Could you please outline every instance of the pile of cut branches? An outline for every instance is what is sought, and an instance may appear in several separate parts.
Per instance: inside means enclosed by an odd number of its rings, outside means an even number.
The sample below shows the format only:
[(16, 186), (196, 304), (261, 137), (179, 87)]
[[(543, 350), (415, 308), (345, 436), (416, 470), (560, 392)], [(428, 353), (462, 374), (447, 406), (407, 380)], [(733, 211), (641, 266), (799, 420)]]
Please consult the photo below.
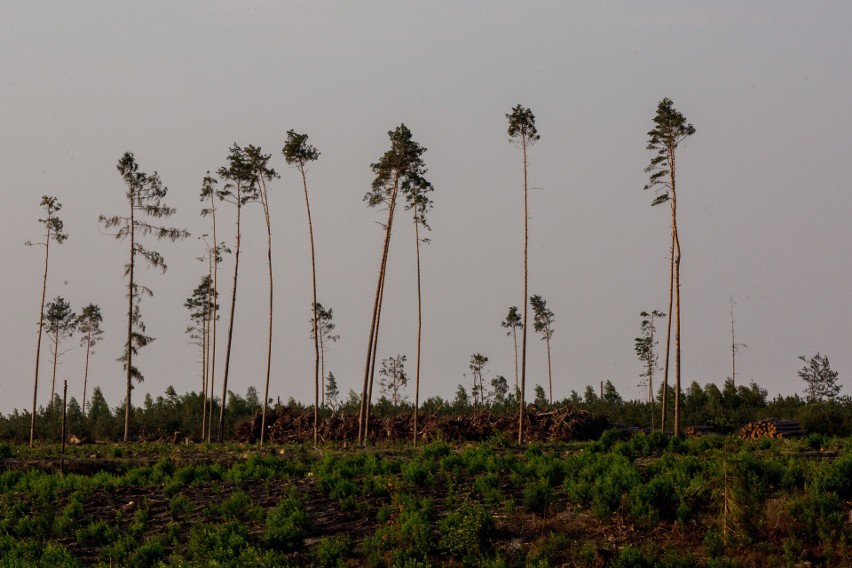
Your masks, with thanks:
[[(419, 439), (424, 442), (440, 439), (454, 442), (481, 441), (502, 433), (512, 436), (516, 435), (518, 424), (517, 415), (495, 414), (483, 411), (468, 415), (421, 415), (418, 420)], [(607, 419), (572, 407), (555, 408), (543, 410), (531, 405), (525, 412), (525, 441), (578, 441), (598, 438), (610, 425)], [(309, 410), (294, 411), (284, 405), (268, 410), (266, 440), (272, 443), (307, 442), (313, 439), (313, 412)], [(368, 439), (374, 442), (403, 442), (412, 439), (413, 418), (411, 414), (401, 414), (396, 416), (371, 418)], [(335, 413), (321, 419), (318, 425), (318, 436), (321, 441), (347, 442), (357, 440), (358, 428), (358, 414)], [(261, 431), (261, 416), (259, 412), (251, 418), (237, 425), (234, 434), (235, 441), (249, 444), (259, 440)]]

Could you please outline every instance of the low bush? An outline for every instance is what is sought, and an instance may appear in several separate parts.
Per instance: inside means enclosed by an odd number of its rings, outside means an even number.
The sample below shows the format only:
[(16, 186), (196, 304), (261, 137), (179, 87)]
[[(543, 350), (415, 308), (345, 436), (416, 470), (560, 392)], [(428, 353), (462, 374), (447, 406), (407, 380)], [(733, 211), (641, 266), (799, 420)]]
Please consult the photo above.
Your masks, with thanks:
[(274, 549), (282, 551), (290, 551), (301, 547), (309, 526), (308, 516), (302, 504), (296, 497), (291, 496), (281, 500), (276, 506), (267, 513), (264, 534), (264, 541)]

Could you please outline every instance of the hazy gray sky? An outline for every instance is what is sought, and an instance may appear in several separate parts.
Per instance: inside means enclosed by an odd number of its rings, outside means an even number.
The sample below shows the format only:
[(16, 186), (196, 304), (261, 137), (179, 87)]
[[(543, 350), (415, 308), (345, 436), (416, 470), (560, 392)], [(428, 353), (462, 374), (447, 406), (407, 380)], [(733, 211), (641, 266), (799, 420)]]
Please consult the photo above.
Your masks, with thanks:
[[(123, 376), (118, 362), (126, 322), (122, 273), (128, 248), (99, 231), (97, 215), (125, 212), (125, 187), (114, 166), (125, 151), (133, 151), (143, 171), (159, 172), (179, 213), (172, 219), (193, 232), (191, 240), (158, 246), (170, 268), (165, 275), (142, 270), (142, 281), (156, 293), (141, 306), (150, 334), (158, 339), (136, 359), (147, 380), (135, 392), (136, 402), (173, 384), (179, 393), (200, 388), (198, 353), (183, 332), (189, 320), (183, 305), (206, 268), (194, 259), (204, 252), (196, 237), (210, 230), (197, 201), (203, 175), (223, 165), (231, 143), (261, 145), (282, 177), (272, 187), (276, 306), (272, 396), (312, 400), (313, 352), (309, 336), (310, 266), (305, 205), (297, 172), (287, 167), (280, 152), (288, 128), (307, 133), (323, 154), (309, 172), (318, 257), (319, 301), (333, 309), (341, 338), (327, 359), (344, 394), (361, 382), (382, 233), (382, 214), (361, 202), (373, 178), (369, 167), (388, 147), (387, 132), (404, 122), (428, 150), (424, 156), (435, 188), (431, 243), (423, 252), (424, 316), (423, 395), (452, 397), (475, 351), (489, 356), (486, 379), (502, 373), (513, 383), (513, 347), (499, 321), (522, 299), (522, 153), (507, 140), (505, 115), (518, 103), (533, 109), (542, 139), (530, 153), (530, 291), (543, 296), (556, 315), (553, 362), (556, 397), (609, 378), (626, 398), (637, 398), (640, 366), (632, 348), (643, 310), (666, 309), (668, 277), (669, 212), (644, 191), (647, 134), (659, 100), (667, 96), (698, 130), (679, 153), (684, 381), (721, 383), (730, 373), (730, 296), (736, 301), (737, 341), (748, 344), (737, 360), (738, 382), (756, 381), (774, 394), (802, 391), (797, 356), (827, 353), (847, 394), (852, 392), (852, 265), (850, 261), (852, 152), (852, 6), (847, 2), (608, 2), (310, 2), (3, 2), (0, 6), (0, 118), (2, 305), (0, 411), (30, 407), (43, 252), (22, 243), (40, 238), (41, 195), (57, 195), (69, 240), (52, 250), (47, 299), (62, 295), (77, 309), (93, 301), (103, 308), (106, 334), (92, 361), (90, 377), (114, 406), (123, 400)], [(264, 382), (266, 276), (263, 219), (259, 205), (247, 211), (230, 386), (239, 394)], [(412, 369), (417, 329), (413, 225), (400, 214), (392, 243), (379, 357), (407, 353)], [(84, 352), (73, 340), (57, 375), (80, 400)], [(546, 385), (545, 344), (530, 336), (528, 383)], [(50, 365), (44, 348), (39, 402), (49, 399)], [(220, 225), (224, 239), (233, 240), (233, 210), (221, 208)], [(228, 307), (232, 258), (221, 271), (223, 309)]]

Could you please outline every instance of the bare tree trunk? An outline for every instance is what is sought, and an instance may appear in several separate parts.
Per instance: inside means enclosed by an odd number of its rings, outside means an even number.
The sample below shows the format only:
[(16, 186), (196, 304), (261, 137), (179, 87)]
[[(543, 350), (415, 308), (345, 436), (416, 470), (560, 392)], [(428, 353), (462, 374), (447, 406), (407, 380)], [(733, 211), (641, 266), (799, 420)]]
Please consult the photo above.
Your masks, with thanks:
[(734, 315), (733, 310), (733, 299), (731, 296), (730, 301), (731, 327), (731, 342), (732, 370), (732, 383), (735, 388), (736, 385), (736, 353), (737, 345), (735, 339)]
[[(207, 428), (207, 442), (211, 442), (212, 423), (214, 407), (215, 366), (216, 360), (217, 329), (218, 309), (213, 309), (212, 324), (213, 328), (211, 354), (210, 377), (208, 392), (210, 399)], [(219, 245), (217, 239), (215, 201), (215, 192), (211, 192), (211, 209), (214, 249), (213, 272), (213, 293), (212, 291), (214, 305), (218, 305), (218, 292), (217, 283), (219, 256)]]
[(395, 177), (391, 198), (388, 208), (388, 218), (375, 298), (366, 360), (360, 413), (359, 418), (359, 443), (363, 445), (366, 441), (366, 433), (369, 416), (369, 408), (371, 401), (372, 380), (373, 374), (370, 369), (375, 369), (375, 349), (377, 342), (378, 326), (380, 318), (383, 288), (391, 235), (393, 218), (398, 190), (399, 178), (398, 173)]
[(206, 303), (204, 314), (203, 326), (204, 330), (204, 373), (202, 379), (202, 417), (201, 440), (203, 442), (209, 428), (207, 408), (207, 396), (213, 393), (210, 389), (211, 367), (211, 317), (215, 317), (215, 307), (216, 299), (211, 288), (213, 275), (213, 265), (215, 261), (212, 254), (218, 254), (218, 250), (211, 251), (208, 245), (208, 283)]
[(268, 263), (269, 299), (268, 328), (268, 341), (266, 377), (262, 411), (262, 416), (261, 433), (259, 445), (262, 449), (265, 435), (266, 419), (271, 371), (272, 340), (273, 334), (273, 271), (271, 245), (271, 224), (268, 199), (267, 188), (262, 176), (260, 176), (261, 184), (261, 192), (262, 204), (266, 222), (268, 250), (267, 249)]
[(50, 400), (50, 404), (52, 405), (55, 394), (56, 372), (58, 357), (59, 333), (57, 333), (53, 340), (54, 342), (53, 354), (52, 377), (52, 387)]
[(416, 243), (417, 283), (418, 307), (417, 349), (416, 358), (415, 385), (415, 401), (413, 421), (413, 444), (417, 448), (418, 438), (418, 420), (419, 400), (420, 378), (421, 354), (422, 314), (421, 274), (419, 227), (419, 222), (417, 216), (417, 208), (416, 204), (412, 209), (414, 213), (414, 219)]
[(201, 385), (202, 410), (201, 439), (204, 438), (206, 415), (206, 402), (208, 371), (208, 323), (207, 319), (210, 301), (209, 290), (209, 286), (205, 300), (206, 302), (202, 323), (202, 362)]
[(529, 302), (528, 289), (528, 202), (527, 179), (527, 143), (525, 139), (522, 143), (523, 155), (524, 197), (524, 254), (524, 310), (522, 334), (522, 348), (521, 381), (519, 405), (519, 417), (518, 440), (519, 445), (523, 444), (524, 436), (525, 387), (526, 369), (527, 332), (528, 327), (528, 306)]
[(546, 340), (547, 355), (548, 369), (549, 391), (549, 402), (552, 406), (553, 403), (552, 384), (551, 359), (551, 351), (550, 340), (549, 336)]
[(37, 408), (37, 399), (41, 341), (43, 333), (44, 319), (44, 308), (46, 297), (46, 285), (48, 272), (49, 246), (51, 231), (51, 214), (48, 210), (48, 217), (46, 223), (47, 228), (45, 244), (45, 255), (42, 290), (39, 317), (35, 371), (33, 398), (33, 405), (31, 419), (29, 446), (33, 448)]
[(124, 431), (123, 440), (125, 443), (129, 442), (130, 419), (131, 409), (132, 371), (132, 358), (133, 352), (132, 347), (133, 325), (133, 303), (135, 295), (134, 282), (135, 256), (135, 232), (134, 195), (131, 187), (130, 196), (130, 260), (128, 272), (129, 279), (128, 290), (128, 333), (126, 349), (127, 360), (126, 379), (126, 391), (125, 410)]
[(64, 460), (65, 456), (66, 434), (67, 404), (67, 379), (64, 382), (64, 388), (62, 410), (61, 435), (61, 447), (60, 470), (60, 475), (64, 475)]
[(513, 324), (512, 329), (514, 345), (515, 374), (515, 391), (516, 397), (520, 391), (519, 386), (519, 369), (518, 346), (517, 335), (516, 330), (516, 326)]
[[(650, 406), (651, 416), (651, 429), (653, 432), (654, 426), (654, 411), (653, 378), (654, 357), (653, 350), (653, 335), (651, 335), (650, 346), (650, 350), (648, 362), (648, 379), (649, 383), (648, 390), (648, 401)], [(652, 321), (651, 319), (653, 330), (653, 318)]]
[(320, 400), (321, 396), (324, 404), (324, 368), (322, 377), (323, 387), (321, 394), (320, 383), (320, 360), (321, 356), (319, 330), (319, 323), (317, 317), (317, 286), (315, 252), (315, 244), (313, 232), (311, 212), (304, 165), (300, 165), (299, 170), (302, 176), (306, 205), (311, 250), (312, 286), (313, 327), (315, 358), (315, 393), (314, 416), (314, 446), (318, 446), (318, 416)]
[(378, 345), (383, 299), (385, 280), (385, 273), (383, 272), (380, 289), (379, 301), (373, 347), (373, 352), (371, 364), (367, 400), (368, 402), (365, 413), (365, 425), (363, 442), (366, 446), (369, 430), (369, 422), (376, 364), (377, 359)]
[(673, 213), (674, 227), (673, 231), (675, 247), (674, 266), (675, 313), (675, 385), (674, 428), (674, 436), (680, 436), (680, 403), (681, 381), (681, 329), (680, 306), (680, 272), (681, 252), (677, 230), (676, 219), (674, 215), (676, 208), (676, 197), (673, 190)]
[(320, 335), (319, 338), (320, 368), (321, 390), (321, 404), (324, 408), (326, 404), (325, 395), (325, 382), (324, 359), (325, 348), (324, 345), (324, 340), (322, 336), (322, 330), (319, 330)]
[(87, 380), (89, 364), (89, 359), (91, 348), (91, 331), (87, 335), (86, 354), (85, 358), (84, 375), (84, 380), (82, 404), (82, 411), (84, 415), (86, 411), (87, 389)]
[(666, 348), (662, 396), (661, 421), (661, 431), (665, 433), (667, 415), (668, 413), (667, 406), (668, 384), (671, 338), (673, 297), (674, 293), (674, 240), (670, 250), (670, 281), (667, 324), (666, 341)]
[(223, 379), (222, 396), (220, 404), (219, 422), (217, 432), (217, 442), (222, 443), (224, 435), (224, 416), (226, 404), (227, 390), (233, 334), (235, 310), (235, 306), (237, 295), (238, 274), (241, 238), (240, 226), (241, 220), (241, 186), (237, 182), (236, 187), (237, 219), (236, 226), (235, 249), (234, 253), (235, 257), (232, 295), (226, 351), (226, 359)]

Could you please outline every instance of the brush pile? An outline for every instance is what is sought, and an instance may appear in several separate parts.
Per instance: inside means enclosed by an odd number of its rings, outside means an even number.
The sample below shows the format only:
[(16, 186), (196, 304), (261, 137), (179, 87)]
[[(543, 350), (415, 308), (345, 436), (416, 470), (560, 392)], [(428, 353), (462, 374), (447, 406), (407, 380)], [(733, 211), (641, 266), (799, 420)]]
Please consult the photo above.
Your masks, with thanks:
[[(418, 420), (419, 440), (425, 443), (437, 439), (442, 439), (453, 442), (482, 441), (500, 433), (516, 436), (518, 424), (517, 415), (493, 414), (484, 411), (468, 415), (421, 415)], [(594, 416), (589, 412), (570, 407), (542, 410), (530, 405), (525, 413), (525, 441), (563, 441), (596, 439), (610, 426), (606, 418)], [(314, 416), (312, 410), (294, 411), (283, 405), (268, 410), (265, 440), (277, 444), (312, 441)], [(413, 418), (411, 413), (385, 417), (371, 417), (368, 438), (372, 443), (404, 442), (412, 439)], [(321, 441), (354, 442), (358, 434), (358, 414), (335, 413), (321, 418), (318, 424), (318, 436)], [(252, 418), (237, 425), (234, 434), (234, 439), (239, 442), (252, 443), (259, 440), (261, 429), (261, 415), (257, 412)]]
[(754, 440), (764, 438), (785, 438), (802, 436), (804, 432), (798, 422), (791, 420), (784, 420), (773, 418), (755, 421), (747, 424), (742, 427), (739, 432), (740, 439), (749, 439)]

